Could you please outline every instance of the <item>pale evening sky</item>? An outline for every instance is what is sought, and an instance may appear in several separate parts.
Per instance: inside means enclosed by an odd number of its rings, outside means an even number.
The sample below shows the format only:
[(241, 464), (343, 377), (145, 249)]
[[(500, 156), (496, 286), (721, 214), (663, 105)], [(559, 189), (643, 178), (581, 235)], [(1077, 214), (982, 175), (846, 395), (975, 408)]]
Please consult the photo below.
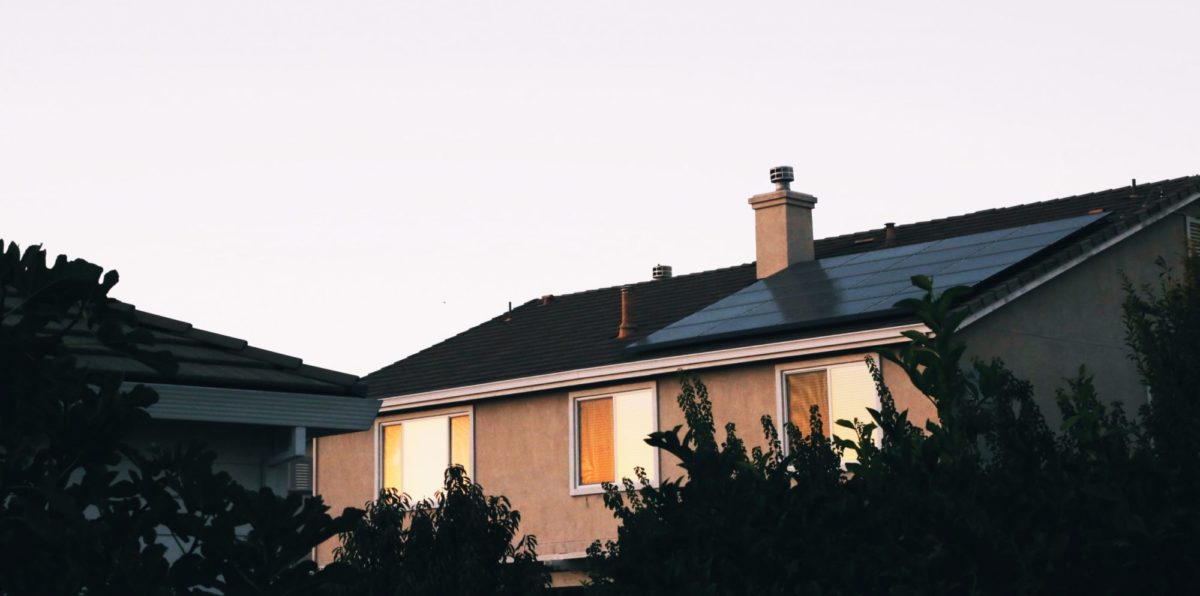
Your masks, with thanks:
[(114, 295), (148, 310), (348, 373), (365, 374), (533, 298), (648, 279), (653, 264), (670, 264), (681, 274), (753, 261), (753, 217), (745, 198), (770, 188), (766, 171), (775, 164), (794, 165), (798, 189), (820, 198), (814, 217), (817, 237), (1126, 185), (1200, 173), (1200, 2), (1184, 2), (800, 2), (702, 2), (100, 1), (0, 0), (0, 238), (92, 260), (123, 275)]

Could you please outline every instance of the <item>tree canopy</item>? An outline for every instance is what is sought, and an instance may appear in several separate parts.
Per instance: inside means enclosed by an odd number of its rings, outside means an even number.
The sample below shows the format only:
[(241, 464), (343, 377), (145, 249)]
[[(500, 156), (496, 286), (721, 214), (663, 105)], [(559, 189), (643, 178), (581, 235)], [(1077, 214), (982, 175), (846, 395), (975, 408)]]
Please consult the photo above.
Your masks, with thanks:
[[(789, 425), (781, 439), (769, 416), (761, 419), (767, 447), (748, 449), (731, 423), (719, 438), (705, 386), (698, 378), (684, 378), (678, 401), (688, 426), (652, 434), (646, 441), (678, 458), (687, 476), (652, 486), (643, 478), (607, 488), (606, 504), (621, 523), (617, 540), (591, 546), (592, 589), (599, 593), (630, 594), (688, 593), (701, 594), (990, 594), (1167, 592), (1189, 585), (1200, 556), (1200, 501), (1196, 484), (1200, 386), (1195, 363), (1200, 351), (1200, 285), (1192, 263), (1184, 280), (1165, 280), (1157, 290), (1130, 288), (1125, 308), (1131, 346), (1154, 397), (1133, 419), (1119, 406), (1104, 402), (1084, 368), (1056, 393), (1063, 420), (1057, 432), (1048, 426), (1033, 398), (1031, 386), (1013, 375), (1000, 360), (963, 362), (964, 347), (958, 333), (964, 315), (954, 308), (962, 288), (935, 293), (930, 279), (913, 278), (925, 296), (899, 304), (917, 315), (932, 333), (910, 332), (906, 347), (877, 354), (901, 366), (910, 381), (935, 404), (938, 418), (918, 427), (898, 409), (876, 365), (870, 360), (882, 406), (865, 421), (836, 421), (857, 431), (858, 440), (828, 440), (816, 407), (806, 435)], [(846, 449), (854, 449), (857, 461), (842, 461)], [(878, 445), (869, 439), (875, 427), (882, 431)]]

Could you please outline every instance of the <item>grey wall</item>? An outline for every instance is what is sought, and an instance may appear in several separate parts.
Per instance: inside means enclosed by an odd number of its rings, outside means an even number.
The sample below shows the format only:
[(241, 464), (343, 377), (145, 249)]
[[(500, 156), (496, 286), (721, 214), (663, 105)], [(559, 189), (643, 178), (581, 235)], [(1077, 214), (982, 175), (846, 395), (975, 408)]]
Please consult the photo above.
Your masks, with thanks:
[[(1052, 426), (1060, 420), (1054, 401), (1055, 388), (1066, 386), (1063, 379), (1074, 375), (1080, 365), (1086, 365), (1103, 399), (1123, 402), (1129, 414), (1146, 402), (1146, 392), (1126, 346), (1121, 307), (1125, 294), (1122, 285), (1122, 273), (1136, 284), (1157, 282), (1161, 270), (1154, 262), (1161, 256), (1178, 269), (1185, 250), (1185, 213), (1175, 213), (1152, 225), (983, 318), (964, 330), (969, 357), (1001, 357), (1018, 376), (1033, 383), (1036, 396)], [(1200, 209), (1194, 205), (1184, 211), (1193, 216), (1200, 214)]]

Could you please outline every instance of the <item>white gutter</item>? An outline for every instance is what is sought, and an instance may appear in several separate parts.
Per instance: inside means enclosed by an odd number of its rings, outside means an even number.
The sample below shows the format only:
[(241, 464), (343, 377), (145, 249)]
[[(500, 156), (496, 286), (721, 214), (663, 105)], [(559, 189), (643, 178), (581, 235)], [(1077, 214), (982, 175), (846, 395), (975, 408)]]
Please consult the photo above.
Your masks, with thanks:
[(901, 334), (906, 331), (929, 332), (928, 327), (917, 323), (833, 335), (651, 359), (594, 367), (397, 396), (382, 398), (380, 412), (395, 411), (437, 405), (444, 405), (500, 396), (622, 380), (631, 378), (673, 373), (682, 370), (693, 370), (766, 360), (796, 357), (835, 351), (859, 349), (908, 341)]
[(1105, 250), (1161, 220), (1175, 213), (1200, 198), (1200, 193), (1196, 193), (1177, 203), (1169, 208), (1165, 208), (1160, 212), (1151, 216), (1073, 259), (1056, 267), (996, 301), (968, 316), (960, 325), (964, 328), (994, 311), (1022, 296)]

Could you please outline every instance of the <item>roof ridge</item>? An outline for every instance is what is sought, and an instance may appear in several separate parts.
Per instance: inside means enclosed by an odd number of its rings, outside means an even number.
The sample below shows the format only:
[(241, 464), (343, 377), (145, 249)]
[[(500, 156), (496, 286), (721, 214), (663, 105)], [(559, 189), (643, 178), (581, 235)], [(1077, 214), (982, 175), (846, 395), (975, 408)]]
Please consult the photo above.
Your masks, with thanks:
[[(674, 275), (670, 278), (645, 280), (636, 282), (613, 285), (561, 294), (551, 294), (555, 298), (560, 298), (592, 293), (616, 290), (629, 286), (638, 286), (657, 283), (668, 282), (684, 278), (720, 272), (745, 267), (754, 266), (756, 262), (752, 261), (751, 262), (694, 272), (678, 275)], [(537, 297), (520, 305), (522, 306), (537, 301)]]
[[(897, 224), (897, 228), (917, 225), (938, 223), (985, 214), (1027, 208), (1037, 205), (1085, 198), (1121, 190), (1155, 186), (1193, 179), (1200, 182), (1200, 175), (1191, 175), (1140, 184), (1138, 187), (1129, 186), (1117, 187), (1081, 194), (979, 210), (940, 218)], [(637, 282), (613, 285), (561, 294), (550, 294), (555, 298), (567, 297), (596, 292), (612, 291), (630, 285), (635, 286), (663, 281), (665, 280), (646, 280)], [(755, 265), (755, 261), (673, 276), (671, 280), (700, 275)], [(851, 238), (883, 230), (885, 228), (872, 228), (867, 230), (863, 230), (817, 239), (814, 242)], [(537, 298), (532, 298), (518, 307), (524, 306), (537, 301)]]
[[(614, 291), (626, 286), (632, 285), (636, 286), (640, 285), (667, 282), (683, 278), (715, 273), (745, 267), (753, 266), (754, 262), (746, 263), (685, 274), (662, 280), (647, 280), (630, 284), (621, 284), (562, 294), (551, 294), (554, 299), (576, 297), (608, 291)], [(384, 371), (410, 358), (415, 357), (456, 339), (507, 315), (510, 312), (503, 312), (466, 329), (381, 367), (364, 376), (363, 379)], [(533, 298), (518, 305), (512, 309), (511, 314), (528, 307), (534, 306), (539, 302), (539, 298)]]
[(491, 323), (507, 314), (530, 304), (536, 300), (535, 299), (518, 306), (511, 311), (489, 318), (477, 324), (410, 354), (407, 355), (389, 364), (383, 366), (361, 377), (365, 381), (367, 378), (392, 367), (408, 359), (429, 351), (437, 347), (452, 341), (455, 339)]
[[(1135, 187), (1131, 185), (1100, 190), (1087, 193), (1054, 198), (1011, 205), (978, 210), (966, 213), (937, 218), (906, 223), (896, 225), (897, 229), (910, 226), (923, 225), (947, 222), (990, 213), (996, 213), (1033, 207), (1038, 205), (1082, 199), (1099, 195), (1128, 189), (1132, 190), (1180, 182), (1189, 179), (1200, 181), (1200, 175), (1191, 175), (1140, 184)], [(885, 228), (870, 228), (872, 229), (858, 231), (822, 238), (814, 242), (818, 242), (852, 238), (866, 234), (880, 231)]]

